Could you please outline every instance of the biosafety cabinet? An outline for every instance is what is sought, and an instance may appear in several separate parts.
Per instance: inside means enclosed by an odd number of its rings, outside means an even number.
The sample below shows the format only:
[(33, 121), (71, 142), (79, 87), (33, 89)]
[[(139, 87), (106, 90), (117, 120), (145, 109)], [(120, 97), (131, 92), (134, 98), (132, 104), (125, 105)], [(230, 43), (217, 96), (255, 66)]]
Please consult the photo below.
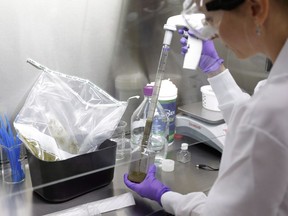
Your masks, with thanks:
[[(143, 98), (142, 88), (147, 84), (154, 81), (160, 55), (164, 34), (163, 27), (169, 17), (180, 14), (182, 10), (183, 0), (118, 0), (102, 1), (84, 0), (80, 1), (74, 0), (28, 0), (24, 1), (10, 0), (1, 2), (0, 13), (0, 75), (1, 79), (0, 90), (0, 114), (6, 114), (12, 123), (22, 107), (34, 83), (40, 75), (40, 71), (27, 64), (27, 59), (31, 58), (55, 71), (89, 80), (118, 100), (127, 101), (131, 96), (140, 95), (139, 99), (130, 100), (122, 119), (128, 123), (126, 131), (129, 140), (130, 119), (133, 112), (141, 102)], [(225, 123), (219, 112), (209, 110), (203, 114), (201, 86), (209, 85), (206, 76), (198, 70), (183, 69), (183, 56), (181, 52), (180, 36), (176, 31), (173, 36), (165, 70), (164, 79), (169, 79), (178, 87), (177, 104), (177, 110), (178, 120), (182, 120), (179, 140), (169, 146), (171, 154), (167, 154), (173, 158), (184, 137), (187, 137), (189, 143), (196, 151), (191, 155), (196, 159), (203, 155), (216, 164), (221, 156), (221, 144), (225, 135)], [(240, 60), (217, 38), (214, 45), (241, 89), (251, 95), (258, 81), (266, 79), (271, 68), (271, 62), (264, 57), (260, 55), (244, 60)], [(13, 208), (12, 201), (14, 200), (18, 207), (14, 208), (13, 215), (18, 215), (22, 206), (21, 200), (25, 200), (25, 213), (39, 212), (42, 207), (55, 211), (62, 208), (40, 202), (31, 192), (31, 180), (28, 176), (25, 180), (24, 190), (21, 186), (11, 187), (1, 182), (0, 195), (0, 206), (7, 215)], [(120, 165), (116, 163), (116, 172), (108, 190), (100, 189), (101, 193), (94, 196), (101, 199), (120, 194), (126, 190), (122, 181), (122, 175), (126, 172), (129, 160), (125, 161)], [(199, 190), (209, 189), (217, 173), (203, 174), (194, 168), (192, 174), (199, 183), (194, 189)], [(217, 150), (212, 154), (197, 148), (194, 144), (204, 142)], [(79, 202), (73, 201), (63, 204), (63, 208), (67, 208), (87, 202), (91, 202), (93, 198), (87, 195), (85, 199)], [(147, 214), (156, 209), (155, 205), (137, 198)], [(183, 172), (191, 168), (186, 165), (177, 172)], [(132, 207), (128, 213), (123, 211), (123, 215), (134, 215)], [(192, 103), (192, 115), (187, 115)], [(175, 174), (173, 178), (179, 180), (180, 176)], [(170, 183), (174, 180), (169, 179), (166, 183)], [(185, 192), (181, 187), (178, 192)], [(198, 131), (199, 127), (205, 130)]]

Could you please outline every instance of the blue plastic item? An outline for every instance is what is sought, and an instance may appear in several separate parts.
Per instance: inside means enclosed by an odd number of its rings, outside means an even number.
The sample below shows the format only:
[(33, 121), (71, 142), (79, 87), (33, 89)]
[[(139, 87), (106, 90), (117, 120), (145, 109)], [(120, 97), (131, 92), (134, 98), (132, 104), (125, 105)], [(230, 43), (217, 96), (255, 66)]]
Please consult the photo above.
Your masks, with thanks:
[(6, 115), (5, 116), (5, 121), (3, 120), (1, 116), (0, 117), (0, 144), (10, 163), (11, 170), (12, 174), (12, 181), (16, 183), (21, 181), (25, 178), (25, 174), (21, 166), (20, 156), (21, 150), (21, 141), (17, 136), (15, 137), (8, 119)]

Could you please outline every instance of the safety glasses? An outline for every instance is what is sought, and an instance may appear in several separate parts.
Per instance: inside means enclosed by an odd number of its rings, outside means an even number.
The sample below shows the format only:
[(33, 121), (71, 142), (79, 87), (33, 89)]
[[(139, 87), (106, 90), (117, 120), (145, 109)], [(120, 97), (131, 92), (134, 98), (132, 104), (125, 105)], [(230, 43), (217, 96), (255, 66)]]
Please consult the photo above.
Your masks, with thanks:
[(231, 10), (234, 9), (243, 3), (246, 0), (215, 0), (211, 1), (203, 0), (185, 0), (183, 4), (183, 8), (182, 15), (187, 24), (190, 31), (198, 38), (204, 40), (208, 40), (217, 37), (218, 33), (219, 26), (221, 22), (222, 16), (223, 11)]

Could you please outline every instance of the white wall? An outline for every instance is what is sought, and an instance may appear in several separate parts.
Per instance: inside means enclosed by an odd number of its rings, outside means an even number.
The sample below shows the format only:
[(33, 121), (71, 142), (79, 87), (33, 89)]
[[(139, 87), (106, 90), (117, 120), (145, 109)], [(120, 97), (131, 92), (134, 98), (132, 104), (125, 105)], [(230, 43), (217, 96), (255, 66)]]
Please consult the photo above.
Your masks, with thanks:
[(115, 81), (109, 81), (109, 73), (114, 44), (117, 37), (117, 28), (119, 24), (122, 0), (99, 1), (97, 0), (7, 0), (9, 1), (0, 0), (0, 110), (0, 114), (6, 113), (12, 119), (20, 110), (30, 89), (40, 73), (26, 62), (27, 58), (31, 58), (53, 70), (68, 74), (79, 76), (90, 80), (100, 87), (109, 92)]

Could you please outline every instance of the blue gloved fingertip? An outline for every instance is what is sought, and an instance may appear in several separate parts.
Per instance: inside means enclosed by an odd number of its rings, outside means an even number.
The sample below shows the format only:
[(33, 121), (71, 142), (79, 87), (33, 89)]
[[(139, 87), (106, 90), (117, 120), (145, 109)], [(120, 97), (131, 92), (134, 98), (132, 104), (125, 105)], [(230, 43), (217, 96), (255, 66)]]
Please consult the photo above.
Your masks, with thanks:
[(184, 46), (188, 45), (187, 44), (187, 39), (184, 37), (183, 36), (180, 40), (180, 43)]
[(180, 34), (183, 35), (185, 31), (188, 31), (188, 28), (186, 27), (184, 27), (178, 30), (179, 35)]
[(186, 54), (188, 50), (188, 47), (186, 46), (181, 48), (181, 53)]
[(151, 164), (149, 167), (149, 172), (152, 171), (156, 171), (156, 165), (155, 164)]
[(180, 35), (183, 35), (184, 31), (183, 29), (179, 29), (178, 32)]
[(126, 179), (128, 175), (128, 173), (125, 173), (124, 175), (124, 179)]

